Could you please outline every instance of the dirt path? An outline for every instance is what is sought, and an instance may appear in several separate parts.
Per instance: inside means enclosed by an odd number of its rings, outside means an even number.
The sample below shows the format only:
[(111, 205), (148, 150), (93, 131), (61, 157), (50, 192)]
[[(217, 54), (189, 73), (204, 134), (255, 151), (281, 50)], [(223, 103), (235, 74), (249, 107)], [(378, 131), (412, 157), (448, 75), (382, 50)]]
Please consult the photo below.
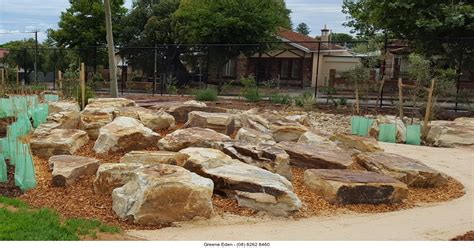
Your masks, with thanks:
[(453, 177), (463, 183), (466, 189), (466, 194), (461, 198), (448, 202), (433, 204), (427, 204), (411, 209), (394, 212), (375, 214), (357, 214), (322, 217), (316, 217), (295, 221), (283, 219), (264, 220), (240, 218), (225, 220), (215, 220), (187, 223), (180, 227), (169, 228), (147, 231), (128, 231), (127, 234), (134, 237), (150, 240), (446, 240), (474, 229), (474, 149), (457, 149), (421, 147), (404, 145), (382, 144), (386, 151), (403, 155), (423, 161), (432, 167)]

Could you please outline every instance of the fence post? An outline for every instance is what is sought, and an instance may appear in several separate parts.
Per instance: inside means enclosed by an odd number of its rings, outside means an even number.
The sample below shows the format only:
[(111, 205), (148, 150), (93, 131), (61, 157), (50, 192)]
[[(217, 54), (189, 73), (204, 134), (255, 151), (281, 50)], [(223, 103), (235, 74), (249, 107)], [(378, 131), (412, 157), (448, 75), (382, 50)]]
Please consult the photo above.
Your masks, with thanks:
[(460, 59), (459, 57), (458, 70), (457, 80), (456, 91), (455, 109), (455, 112), (457, 112), (458, 108), (459, 95), (460, 87), (460, 80), (462, 73), (462, 68), (463, 64), (462, 64), (464, 49), (464, 41), (461, 46)]
[(81, 106), (83, 110), (85, 106), (85, 68), (84, 63), (81, 63), (80, 70), (80, 79), (81, 97)]
[(155, 92), (157, 77), (156, 77), (157, 75), (157, 44), (155, 41), (154, 52), (154, 66), (153, 83), (152, 96), (156, 95), (155, 94)]
[(19, 84), (19, 67), (17, 64), (16, 69), (16, 84), (18, 90)]
[(321, 44), (320, 40), (318, 43), (317, 64), (316, 67), (316, 71), (315, 88), (315, 93), (314, 95), (316, 103), (317, 103), (317, 98), (319, 75), (320, 56)]
[(2, 67), (0, 70), (1, 83), (3, 87), (4, 83), (5, 85), (4, 72), (5, 71)]
[(399, 114), (402, 121), (403, 121), (403, 115), (404, 117), (403, 108), (403, 89), (402, 78), (398, 78), (399, 97)]
[(428, 128), (428, 124), (431, 113), (432, 101), (432, 97), (434, 89), (435, 81), (436, 80), (432, 79), (430, 89), (429, 88), (428, 100), (425, 114), (423, 126), (423, 137), (425, 137), (427, 136)]
[(121, 78), (121, 94), (123, 97), (124, 93), (124, 89), (125, 81), (123, 68), (124, 66), (125, 54), (124, 49), (122, 46), (121, 57), (122, 62), (121, 75), (122, 73)]
[(260, 66), (260, 61), (262, 56), (261, 49), (261, 43), (259, 43), (258, 46), (258, 57), (256, 65), (256, 77), (255, 75), (257, 89), (257, 93), (258, 95), (259, 86), (259, 82), (260, 74), (259, 76), (260, 72), (259, 74)]
[(56, 90), (56, 49), (53, 48), (53, 90)]

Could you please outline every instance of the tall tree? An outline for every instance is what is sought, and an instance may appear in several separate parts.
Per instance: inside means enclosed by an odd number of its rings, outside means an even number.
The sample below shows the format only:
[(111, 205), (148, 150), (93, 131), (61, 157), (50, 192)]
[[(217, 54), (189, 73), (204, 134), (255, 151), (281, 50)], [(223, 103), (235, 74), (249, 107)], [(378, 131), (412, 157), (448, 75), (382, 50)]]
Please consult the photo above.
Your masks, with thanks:
[(427, 55), (441, 55), (445, 56), (456, 55), (460, 53), (458, 49), (463, 41), (452, 39), (459, 37), (474, 36), (474, 6), (469, 1), (463, 0), (453, 0), (449, 1), (443, 0), (415, 1), (411, 0), (344, 0), (343, 5), (343, 12), (349, 15), (348, 21), (345, 25), (352, 28), (354, 32), (364, 35), (370, 36), (376, 33), (385, 33), (390, 37), (408, 40), (417, 50)]
[(354, 41), (358, 40), (351, 35), (346, 33), (331, 33), (331, 41), (338, 42), (356, 42)]
[(310, 30), (308, 25), (305, 23), (303, 22), (299, 24), (298, 25), (295, 31), (302, 34), (307, 35), (311, 34), (310, 33)]

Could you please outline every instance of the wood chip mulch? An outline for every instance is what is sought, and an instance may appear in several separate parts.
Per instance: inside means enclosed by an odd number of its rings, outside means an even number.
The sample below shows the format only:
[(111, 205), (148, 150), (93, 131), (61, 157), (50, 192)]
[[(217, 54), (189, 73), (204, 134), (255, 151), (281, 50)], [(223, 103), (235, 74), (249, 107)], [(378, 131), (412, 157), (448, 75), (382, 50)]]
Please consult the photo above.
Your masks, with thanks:
[[(108, 224), (118, 226), (124, 229), (158, 229), (171, 225), (153, 226), (138, 225), (128, 221), (124, 221), (118, 218), (112, 209), (112, 196), (95, 194), (93, 190), (93, 176), (83, 177), (74, 184), (67, 187), (52, 187), (52, 174), (48, 169), (48, 161), (34, 156), (38, 184), (36, 188), (27, 192), (19, 198), (36, 207), (46, 207), (53, 208), (65, 217), (76, 217), (98, 219)], [(315, 216), (328, 216), (346, 213), (377, 213), (412, 208), (422, 203), (446, 201), (462, 196), (464, 192), (463, 186), (451, 177), (446, 186), (430, 189), (410, 188), (408, 199), (398, 204), (381, 204), (377, 205), (367, 204), (361, 204), (341, 206), (328, 203), (320, 196), (308, 190), (304, 185), (303, 181), (304, 169), (296, 167), (292, 167), (294, 191), (302, 201), (302, 209), (294, 213), (291, 217), (297, 219)], [(258, 212), (248, 208), (238, 206), (236, 200), (225, 198), (215, 194), (212, 200), (216, 214), (230, 213), (242, 216), (257, 216)], [(125, 152), (118, 152), (105, 155), (97, 155), (92, 150), (94, 143), (91, 141), (77, 152), (77, 155), (83, 156), (94, 157), (103, 162), (118, 162)], [(149, 150), (157, 150), (156, 147)]]
[(474, 241), (474, 231), (470, 231), (464, 234), (465, 235), (460, 235), (450, 240), (453, 241)]

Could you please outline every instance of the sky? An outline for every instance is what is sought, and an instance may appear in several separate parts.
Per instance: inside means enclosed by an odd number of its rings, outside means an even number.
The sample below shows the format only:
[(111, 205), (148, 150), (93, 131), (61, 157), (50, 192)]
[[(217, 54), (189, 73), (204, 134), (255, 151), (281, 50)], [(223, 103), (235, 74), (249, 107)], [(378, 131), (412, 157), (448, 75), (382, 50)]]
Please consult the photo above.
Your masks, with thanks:
[[(38, 37), (41, 42), (47, 37), (45, 31), (50, 28), (56, 29), (61, 14), (69, 5), (69, 0), (0, 0), (0, 44), (13, 40), (20, 40), (26, 38), (33, 38), (35, 34), (21, 32), (30, 32), (34, 30), (39, 30)], [(292, 12), (291, 16), (294, 26), (304, 21), (310, 28), (311, 36), (319, 35), (321, 29), (325, 24), (334, 32), (349, 32), (349, 29), (342, 25), (346, 17), (341, 11), (342, 0), (286, 0), (287, 6)], [(133, 0), (126, 0), (126, 7), (130, 8)]]

